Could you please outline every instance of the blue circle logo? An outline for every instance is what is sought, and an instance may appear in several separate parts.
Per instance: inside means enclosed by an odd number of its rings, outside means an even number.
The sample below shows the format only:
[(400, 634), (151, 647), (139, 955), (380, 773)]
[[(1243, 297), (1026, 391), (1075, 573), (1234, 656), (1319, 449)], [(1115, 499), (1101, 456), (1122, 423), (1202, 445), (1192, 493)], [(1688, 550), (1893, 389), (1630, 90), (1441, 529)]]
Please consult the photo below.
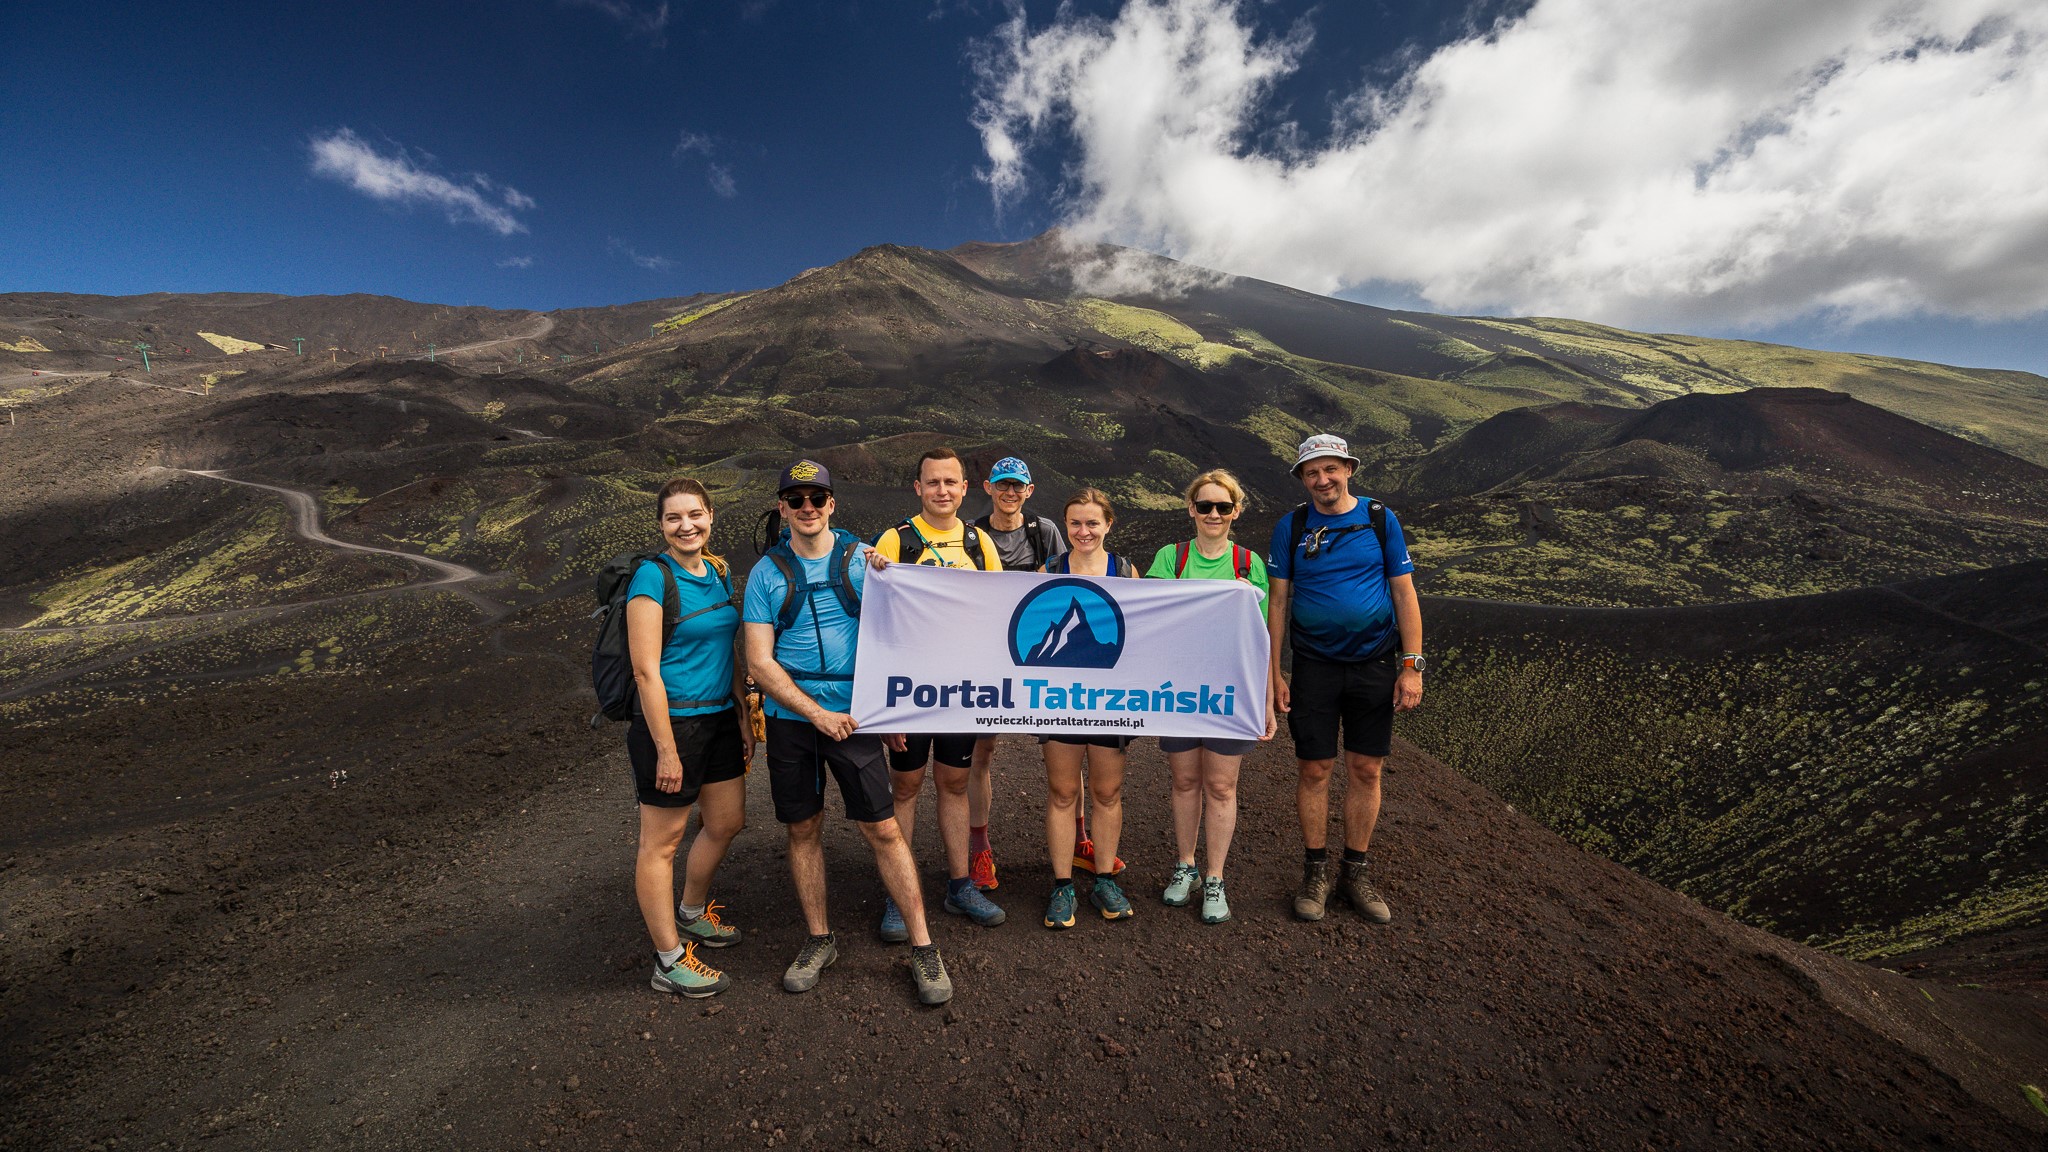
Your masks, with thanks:
[(1125, 619), (1116, 601), (1097, 584), (1081, 578), (1064, 578), (1043, 583), (1017, 605), (1009, 627), (1009, 649), (1014, 664), (1025, 667), (1114, 668), (1125, 644)]

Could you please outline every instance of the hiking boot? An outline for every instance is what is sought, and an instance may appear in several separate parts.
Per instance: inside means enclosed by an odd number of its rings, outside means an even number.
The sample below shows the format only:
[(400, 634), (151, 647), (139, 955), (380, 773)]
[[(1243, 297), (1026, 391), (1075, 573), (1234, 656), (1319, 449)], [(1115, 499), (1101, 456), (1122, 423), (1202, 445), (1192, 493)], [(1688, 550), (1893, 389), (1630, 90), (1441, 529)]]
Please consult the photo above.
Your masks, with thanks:
[(1367, 877), (1367, 867), (1364, 862), (1346, 862), (1342, 866), (1342, 890), (1346, 898), (1356, 910), (1369, 920), (1382, 924), (1389, 923), (1391, 919), (1390, 909), (1382, 896)]
[(723, 923), (717, 913), (722, 906), (714, 901), (707, 901), (704, 913), (693, 919), (685, 919), (679, 905), (677, 920), (677, 929), (686, 939), (709, 947), (718, 948), (730, 946), (739, 942), (742, 934), (737, 928)]
[[(1095, 858), (1095, 847), (1092, 839), (1084, 839), (1077, 843), (1073, 860), (1073, 866), (1093, 874), (1097, 874)], [(1126, 864), (1120, 856), (1113, 860), (1109, 875), (1114, 876), (1124, 871)]]
[(1114, 879), (1108, 876), (1097, 876), (1092, 887), (1090, 900), (1105, 919), (1112, 920), (1131, 917), (1134, 911), (1127, 898)]
[(657, 991), (676, 994), (689, 998), (705, 998), (723, 991), (730, 986), (730, 980), (724, 973), (705, 964), (695, 957), (695, 942), (686, 942), (684, 954), (674, 966), (664, 965), (658, 955), (655, 971), (651, 979), (651, 987)]
[(953, 997), (953, 986), (936, 945), (912, 948), (911, 968), (920, 1003), (930, 1006), (946, 1003)]
[(786, 990), (793, 993), (807, 992), (816, 985), (822, 972), (836, 960), (837, 955), (835, 939), (829, 934), (807, 937), (796, 959), (786, 970), (783, 983)]
[(1203, 881), (1202, 893), (1201, 918), (1205, 924), (1218, 924), (1229, 920), (1231, 915), (1225, 894), (1223, 881), (1221, 877), (1210, 877)]
[(979, 888), (970, 883), (961, 888), (957, 895), (950, 891), (942, 905), (946, 912), (967, 917), (980, 926), (991, 927), (1004, 923), (1006, 915), (1005, 911), (988, 899)]
[(1328, 874), (1328, 860), (1305, 861), (1302, 880), (1294, 901), (1294, 911), (1297, 918), (1307, 921), (1319, 921), (1324, 918), (1326, 906), (1331, 886)]
[(1077, 898), (1073, 884), (1063, 884), (1055, 887), (1051, 895), (1043, 923), (1047, 928), (1058, 929), (1066, 929), (1074, 927)]
[(885, 896), (885, 905), (878, 929), (878, 937), (885, 943), (901, 943), (908, 940), (908, 929), (900, 910), (891, 898)]
[(969, 876), (977, 888), (987, 891), (994, 891), (999, 887), (992, 849), (985, 849), (971, 854)]
[(1182, 862), (1176, 864), (1163, 894), (1163, 901), (1167, 906), (1176, 907), (1187, 906), (1201, 880), (1200, 874), (1194, 865)]

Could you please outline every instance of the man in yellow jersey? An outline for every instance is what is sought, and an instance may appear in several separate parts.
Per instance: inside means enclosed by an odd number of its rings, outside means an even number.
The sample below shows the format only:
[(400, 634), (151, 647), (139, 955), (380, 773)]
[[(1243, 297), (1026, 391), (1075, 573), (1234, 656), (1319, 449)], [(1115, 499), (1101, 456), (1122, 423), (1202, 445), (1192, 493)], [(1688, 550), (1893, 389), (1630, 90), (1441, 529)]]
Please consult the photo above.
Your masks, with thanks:
[[(989, 927), (1003, 923), (1006, 915), (970, 880), (968, 785), (976, 736), (970, 733), (897, 736), (890, 739), (896, 820), (908, 843), (911, 839), (927, 762), (936, 762), (938, 822), (947, 857), (949, 881), (943, 909)], [(1003, 564), (990, 535), (961, 520), (959, 512), (967, 491), (964, 464), (953, 449), (941, 447), (926, 452), (919, 461), (913, 489), (921, 504), (921, 513), (882, 533), (875, 548), (888, 561), (988, 571), (1003, 571)], [(895, 903), (888, 901), (878, 933), (886, 942), (907, 939), (907, 928)]]

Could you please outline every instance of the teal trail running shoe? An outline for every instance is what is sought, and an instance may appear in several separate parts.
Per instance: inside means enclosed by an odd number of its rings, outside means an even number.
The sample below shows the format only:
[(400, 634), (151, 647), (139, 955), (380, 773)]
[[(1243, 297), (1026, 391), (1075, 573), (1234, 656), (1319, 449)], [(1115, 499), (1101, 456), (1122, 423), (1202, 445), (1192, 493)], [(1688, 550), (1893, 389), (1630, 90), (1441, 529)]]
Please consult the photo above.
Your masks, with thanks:
[(1131, 904), (1114, 879), (1108, 876), (1097, 876), (1091, 891), (1091, 901), (1105, 919), (1112, 920), (1131, 917), (1134, 913)]
[(1203, 881), (1201, 917), (1205, 924), (1218, 924), (1229, 920), (1231, 915), (1225, 895), (1224, 883), (1221, 877), (1210, 877)]
[(706, 946), (716, 948), (728, 947), (739, 942), (741, 938), (741, 931), (734, 926), (724, 924), (718, 915), (721, 905), (714, 901), (708, 901), (704, 913), (693, 919), (685, 919), (679, 909), (677, 920), (678, 931), (687, 939)]
[(1186, 906), (1190, 901), (1201, 877), (1194, 865), (1183, 862), (1176, 864), (1163, 895), (1163, 901), (1167, 906), (1176, 907)]
[(1054, 887), (1043, 922), (1047, 928), (1058, 929), (1067, 929), (1074, 926), (1077, 897), (1074, 887), (1070, 883)]
[(969, 883), (957, 894), (949, 893), (943, 903), (944, 910), (949, 913), (965, 916), (980, 926), (991, 927), (1004, 923), (1007, 913), (994, 903), (978, 888)]
[(686, 942), (685, 953), (674, 966), (665, 966), (657, 955), (655, 971), (651, 979), (651, 987), (657, 991), (676, 994), (689, 998), (705, 998), (726, 990), (731, 982), (726, 974), (705, 964), (695, 956), (695, 942)]
[(908, 940), (907, 927), (900, 910), (891, 898), (885, 897), (885, 905), (878, 929), (878, 935), (881, 940), (888, 943), (902, 943)]

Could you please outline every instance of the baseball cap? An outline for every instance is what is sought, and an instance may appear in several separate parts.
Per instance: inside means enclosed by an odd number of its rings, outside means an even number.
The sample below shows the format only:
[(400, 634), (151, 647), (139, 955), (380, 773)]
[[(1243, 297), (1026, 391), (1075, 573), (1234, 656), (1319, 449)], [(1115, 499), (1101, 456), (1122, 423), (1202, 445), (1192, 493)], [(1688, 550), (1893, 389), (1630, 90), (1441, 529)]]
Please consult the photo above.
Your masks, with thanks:
[(801, 459), (788, 466), (781, 475), (777, 490), (778, 494), (796, 487), (811, 487), (830, 492), (834, 489), (830, 474), (823, 465), (809, 459)]
[(1012, 480), (1027, 485), (1033, 483), (1028, 465), (1018, 457), (1010, 456), (997, 461), (993, 466), (988, 477), (990, 483), (1005, 480)]
[(1343, 438), (1329, 434), (1316, 434), (1299, 443), (1297, 459), (1292, 469), (1297, 473), (1304, 464), (1314, 459), (1324, 457), (1335, 457), (1349, 461), (1355, 466), (1359, 464), (1358, 458), (1349, 453), (1347, 442)]

